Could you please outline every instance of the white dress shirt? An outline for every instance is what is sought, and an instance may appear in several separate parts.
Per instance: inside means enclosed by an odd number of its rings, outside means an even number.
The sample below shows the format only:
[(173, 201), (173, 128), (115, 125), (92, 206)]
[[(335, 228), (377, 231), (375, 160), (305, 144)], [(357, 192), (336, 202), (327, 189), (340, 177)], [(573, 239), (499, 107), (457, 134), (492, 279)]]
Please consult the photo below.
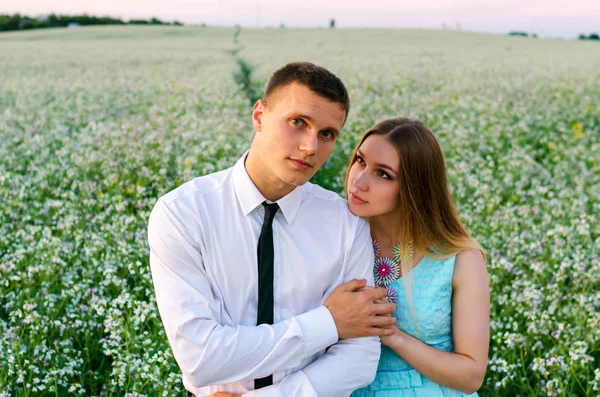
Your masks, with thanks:
[[(254, 396), (303, 397), (347, 396), (354, 390), (370, 383), (374, 379), (380, 352), (379, 338), (373, 337), (339, 340), (332, 314), (322, 304), (338, 285), (355, 278), (366, 278), (372, 286), (373, 251), (368, 222), (349, 213), (345, 199), (310, 182), (298, 187), (277, 202), (280, 208), (273, 221), (274, 261), (274, 325), (257, 325), (258, 280), (257, 245), (264, 217), (263, 197), (248, 176), (244, 164), (247, 153), (232, 168), (192, 180), (160, 198), (152, 211), (149, 222), (150, 263), (159, 311), (175, 358), (183, 374), (184, 387), (198, 396), (207, 396), (218, 391)], [(273, 374), (273, 385), (253, 391), (253, 380)]]

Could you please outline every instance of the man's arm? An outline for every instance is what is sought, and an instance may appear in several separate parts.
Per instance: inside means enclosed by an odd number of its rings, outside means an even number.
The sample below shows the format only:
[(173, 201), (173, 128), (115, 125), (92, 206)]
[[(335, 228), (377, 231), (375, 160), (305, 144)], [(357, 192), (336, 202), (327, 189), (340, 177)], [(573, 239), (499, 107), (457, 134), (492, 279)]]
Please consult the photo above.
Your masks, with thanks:
[[(246, 393), (243, 397), (337, 397), (348, 396), (355, 390), (371, 383), (375, 377), (377, 367), (380, 355), (380, 343), (378, 337), (361, 337), (363, 338), (344, 339), (330, 347), (328, 351), (311, 364), (299, 371), (293, 372), (276, 384), (265, 388)], [(361, 222), (352, 250), (351, 259), (347, 265), (344, 282), (354, 278), (366, 279), (368, 285), (373, 285), (373, 251), (369, 228), (367, 222)], [(385, 304), (381, 307), (392, 307)], [(338, 289), (344, 288), (343, 284)]]
[(274, 325), (246, 326), (224, 326), (218, 323), (220, 308), (219, 303), (212, 293), (211, 286), (207, 279), (200, 252), (179, 216), (168, 207), (163, 201), (159, 200), (150, 215), (148, 237), (150, 248), (150, 262), (158, 307), (173, 353), (186, 381), (195, 387), (236, 382), (243, 380), (260, 378), (279, 371), (297, 367), (306, 358), (337, 342), (338, 336), (335, 322), (329, 310), (323, 306)]

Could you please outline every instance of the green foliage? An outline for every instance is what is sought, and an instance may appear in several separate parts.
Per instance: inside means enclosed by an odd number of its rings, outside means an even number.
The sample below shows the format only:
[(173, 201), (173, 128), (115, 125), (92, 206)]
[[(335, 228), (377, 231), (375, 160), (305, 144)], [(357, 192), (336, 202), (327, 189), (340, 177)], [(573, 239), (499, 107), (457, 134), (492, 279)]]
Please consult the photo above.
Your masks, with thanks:
[[(0, 31), (6, 31), (43, 28), (66, 27), (72, 24), (83, 26), (96, 25), (118, 25), (129, 24), (138, 25), (142, 24), (163, 25), (170, 25), (170, 22), (163, 22), (156, 18), (149, 20), (132, 20), (125, 22), (120, 19), (106, 16), (102, 17), (90, 16), (86, 14), (80, 15), (59, 15), (53, 14), (35, 19), (17, 14), (12, 15), (0, 14)], [(172, 24), (178, 26), (184, 26), (181, 22), (176, 21)]]
[(526, 32), (520, 31), (511, 31), (510, 33), (509, 31), (509, 36), (528, 37), (536, 38), (538, 37), (537, 34), (530, 34)]
[(596, 33), (592, 33), (588, 36), (587, 36), (584, 34), (580, 34), (578, 37), (579, 40), (600, 40), (600, 35)]
[(252, 80), (252, 76), (254, 69), (248, 62), (240, 58), (236, 58), (237, 69), (233, 74), (233, 78), (236, 83), (239, 84), (244, 94), (249, 101), (252, 107), (257, 100), (262, 98), (263, 92), (262, 85), (259, 83)]
[(234, 44), (238, 44), (238, 39), (241, 33), (241, 26), (239, 25), (235, 25), (235, 28), (233, 36), (233, 42)]

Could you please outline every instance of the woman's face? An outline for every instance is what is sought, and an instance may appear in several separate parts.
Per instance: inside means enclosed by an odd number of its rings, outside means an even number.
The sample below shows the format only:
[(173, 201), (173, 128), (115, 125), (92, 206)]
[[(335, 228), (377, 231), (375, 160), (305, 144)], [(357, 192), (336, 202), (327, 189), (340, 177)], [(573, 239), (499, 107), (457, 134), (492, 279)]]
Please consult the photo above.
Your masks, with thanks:
[(350, 211), (357, 216), (366, 217), (373, 217), (391, 213), (398, 207), (399, 195), (399, 182), (398, 178), (399, 154), (392, 144), (384, 137), (380, 135), (370, 135), (358, 149), (357, 157), (350, 169), (348, 179), (348, 202)]

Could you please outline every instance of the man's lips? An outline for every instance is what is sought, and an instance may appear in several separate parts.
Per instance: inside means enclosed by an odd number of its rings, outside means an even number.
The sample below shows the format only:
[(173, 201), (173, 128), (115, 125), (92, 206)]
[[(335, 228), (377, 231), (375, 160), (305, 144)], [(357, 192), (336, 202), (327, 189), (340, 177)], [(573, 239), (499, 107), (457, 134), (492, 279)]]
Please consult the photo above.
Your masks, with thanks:
[(366, 201), (359, 196), (352, 192), (350, 192), (350, 197), (353, 202), (357, 204), (364, 204), (368, 202)]
[(290, 158), (291, 162), (297, 167), (301, 169), (307, 169), (312, 167), (313, 166), (309, 163), (302, 160)]

